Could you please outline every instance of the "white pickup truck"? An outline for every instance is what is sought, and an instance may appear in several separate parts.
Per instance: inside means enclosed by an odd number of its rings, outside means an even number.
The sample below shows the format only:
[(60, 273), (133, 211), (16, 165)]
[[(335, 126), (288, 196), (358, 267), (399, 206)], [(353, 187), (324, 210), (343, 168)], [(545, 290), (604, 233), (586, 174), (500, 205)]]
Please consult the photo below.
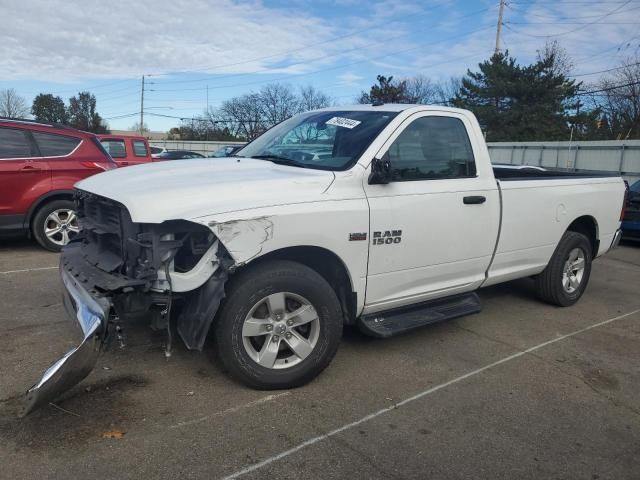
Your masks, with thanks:
[(575, 304), (586, 288), (594, 258), (605, 253), (618, 242), (626, 187), (621, 178), (535, 169), (492, 166), (479, 124), (471, 112), (443, 107), (406, 105), (360, 105), (351, 107), (335, 107), (296, 115), (272, 128), (230, 158), (162, 162), (120, 169), (93, 176), (77, 184), (77, 207), (82, 233), (62, 251), (60, 266), (66, 308), (85, 334), (82, 343), (53, 365), (27, 393), (25, 414), (86, 377), (95, 364), (98, 353), (114, 338), (122, 342), (127, 321), (137, 316), (149, 317), (152, 328), (167, 330), (166, 354), (171, 354), (172, 331), (177, 331), (188, 349), (202, 349), (211, 330), (221, 359), (230, 374), (253, 388), (270, 389), (296, 387), (314, 378), (330, 363), (339, 345), (343, 324), (356, 324), (366, 333), (385, 338), (426, 324), (479, 311), (478, 288), (523, 277), (533, 277), (539, 298), (560, 307)]

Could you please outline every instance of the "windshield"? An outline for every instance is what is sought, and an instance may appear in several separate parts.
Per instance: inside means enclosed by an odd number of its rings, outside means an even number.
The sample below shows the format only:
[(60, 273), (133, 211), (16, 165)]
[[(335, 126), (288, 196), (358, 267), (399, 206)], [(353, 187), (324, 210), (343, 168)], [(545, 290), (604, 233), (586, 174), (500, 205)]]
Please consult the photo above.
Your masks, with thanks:
[(269, 130), (238, 152), (236, 156), (260, 158), (280, 163), (309, 168), (332, 170), (343, 170), (351, 167), (370, 144), (397, 113), (381, 111), (325, 111), (299, 114), (277, 125)]

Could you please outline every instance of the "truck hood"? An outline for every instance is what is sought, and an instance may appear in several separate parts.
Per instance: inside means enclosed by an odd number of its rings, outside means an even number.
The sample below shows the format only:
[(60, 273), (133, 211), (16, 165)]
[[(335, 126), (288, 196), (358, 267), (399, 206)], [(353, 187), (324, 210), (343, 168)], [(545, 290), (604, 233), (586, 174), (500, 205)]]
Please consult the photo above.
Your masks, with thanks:
[(90, 177), (77, 183), (77, 188), (117, 201), (127, 208), (134, 222), (147, 223), (160, 223), (167, 220), (178, 219), (192, 220), (203, 216), (253, 208), (317, 201), (335, 178), (333, 172), (279, 165), (269, 161), (246, 158), (212, 158), (156, 162), (113, 170)]

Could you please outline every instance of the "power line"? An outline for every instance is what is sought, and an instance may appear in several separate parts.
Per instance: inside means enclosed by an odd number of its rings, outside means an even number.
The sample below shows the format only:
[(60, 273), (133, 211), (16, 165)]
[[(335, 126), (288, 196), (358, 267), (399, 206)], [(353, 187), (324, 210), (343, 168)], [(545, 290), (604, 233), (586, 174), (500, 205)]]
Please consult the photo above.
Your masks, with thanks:
[[(545, 19), (554, 20), (558, 18), (550, 15), (542, 15), (529, 11), (522, 10), (518, 8), (513, 8), (514, 2), (510, 2), (505, 5), (510, 9), (517, 13), (523, 14), (534, 17)], [(602, 13), (591, 15), (586, 15), (575, 17), (564, 16), (560, 11), (559, 13), (563, 20), (580, 20), (599, 17)], [(613, 15), (619, 15), (623, 14), (640, 9), (640, 6), (617, 12)], [(562, 5), (565, 3), (555, 3), (551, 6), (557, 6)], [(535, 3), (534, 4), (526, 5), (533, 7), (541, 4)], [(600, 5), (603, 2), (599, 2)]]
[(575, 95), (587, 95), (606, 92), (614, 90), (621, 88), (632, 87), (630, 86), (640, 85), (640, 79), (639, 81), (635, 81), (630, 83), (625, 84), (617, 85), (596, 90), (587, 91), (583, 92), (579, 92)]
[(575, 77), (588, 76), (596, 74), (605, 73), (630, 67), (640, 65), (640, 61), (635, 63), (629, 64), (611, 68), (594, 72), (587, 73), (575, 74), (570, 75), (570, 76)]
[[(510, 25), (593, 25), (593, 23), (575, 22), (509, 22)], [(598, 22), (597, 25), (636, 25), (640, 23), (640, 22)]]
[(133, 113), (120, 115), (104, 118), (104, 120), (110, 120), (121, 119), (139, 115), (139, 112), (135, 112)]
[[(301, 46), (295, 49), (283, 51), (278, 53), (254, 58), (242, 61), (226, 64), (220, 64), (211, 66), (172, 72), (157, 73), (152, 75), (166, 75), (184, 73), (188, 73), (213, 70), (241, 65), (284, 56), (321, 45), (333, 42), (354, 36), (360, 33), (382, 26), (388, 25), (389, 21), (385, 20), (384, 22), (379, 22), (354, 32), (325, 40)], [(432, 14), (432, 9), (450, 4), (450, 0), (443, 0), (431, 6), (429, 11), (413, 17), (413, 19)]]
[[(555, 1), (551, 0), (549, 1), (537, 1), (533, 2), (513, 1), (509, 1), (509, 5), (524, 5), (528, 6), (545, 5), (559, 6), (566, 5), (576, 4), (585, 5), (589, 5), (616, 4), (620, 4), (621, 0), (615, 1), (617, 0), (603, 1), (598, 0), (592, 1), (583, 0), (561, 1)], [(639, 3), (640, 0), (631, 0), (626, 3)]]
[(147, 112), (147, 116), (148, 115), (166, 118), (177, 119), (184, 121), (194, 121), (212, 123), (216, 124), (221, 123), (261, 123), (265, 120), (245, 119), (219, 119), (215, 120), (208, 118), (202, 118), (183, 116), (178, 116), (162, 114)]
[[(310, 44), (304, 45), (294, 49), (282, 51), (274, 54), (269, 55), (232, 63), (211, 66), (179, 71), (171, 71), (145, 75), (149, 76), (154, 75), (167, 75), (212, 70), (241, 65), (263, 60), (286, 56), (301, 51), (354, 36), (359, 34), (388, 24), (388, 19), (383, 22), (379, 22), (353, 32)], [(94, 90), (121, 83), (135, 81), (135, 78), (117, 80), (95, 85), (90, 84), (79, 89), (81, 90)], [(443, 0), (431, 6), (430, 11), (416, 16), (418, 17), (433, 14), (433, 8), (437, 8), (449, 4), (451, 0)], [(76, 88), (70, 88), (49, 92), (53, 94), (74, 93), (80, 90)], [(144, 73), (131, 73), (132, 77), (137, 77)], [(413, 19), (417, 18), (414, 15)]]
[(592, 22), (586, 23), (576, 28), (567, 31), (554, 34), (540, 35), (530, 34), (525, 32), (521, 32), (514, 30), (510, 28), (508, 23), (505, 23), (505, 27), (515, 33), (524, 35), (536, 38), (543, 38), (563, 36), (580, 30), (592, 25), (599, 23), (599, 21), (604, 19), (614, 14), (626, 6), (634, 0), (627, 0), (627, 1), (610, 11), (602, 15)]
[[(308, 60), (292, 63), (278, 68), (283, 69), (303, 65), (333, 57), (341, 56), (354, 51), (360, 50), (387, 43), (392, 40), (405, 36), (406, 32), (371, 43), (365, 45), (352, 48), (348, 50), (342, 50), (338, 52), (325, 55)], [(164, 81), (157, 85), (164, 85), (180, 83), (212, 82), (210, 75), (205, 78), (183, 80), (178, 80)], [(234, 74), (224, 76), (223, 79), (242, 77), (265, 73), (265, 70), (256, 71)], [(452, 20), (460, 20), (468, 17), (475, 16), (490, 9), (488, 8), (483, 8), (458, 17)], [(157, 91), (171, 91), (166, 89), (158, 89)], [(428, 26), (435, 26), (437, 22)], [(178, 90), (183, 92), (183, 89)]]
[[(419, 49), (424, 47), (446, 42), (459, 38), (464, 37), (492, 28), (490, 25), (464, 34), (451, 37), (434, 42), (426, 42), (410, 48), (391, 52), (378, 56), (341, 65), (299, 74), (292, 74), (280, 77), (264, 80), (259, 80), (250, 82), (229, 84), (223, 85), (209, 86), (209, 89), (217, 89), (232, 88), (240, 86), (246, 86), (274, 82), (285, 80), (292, 78), (298, 78), (328, 71), (336, 70), (368, 62), (373, 60), (377, 60), (391, 56)], [(204, 91), (203, 87), (198, 88), (180, 89), (172, 89), (152, 90), (155, 92), (168, 92), (199, 91)]]

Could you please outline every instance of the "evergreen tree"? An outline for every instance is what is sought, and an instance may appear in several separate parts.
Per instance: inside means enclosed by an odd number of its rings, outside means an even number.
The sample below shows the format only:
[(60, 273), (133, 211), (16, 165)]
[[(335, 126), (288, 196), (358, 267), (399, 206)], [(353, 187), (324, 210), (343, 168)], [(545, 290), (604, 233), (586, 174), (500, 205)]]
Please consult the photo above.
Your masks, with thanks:
[(392, 76), (386, 77), (382, 75), (378, 75), (377, 77), (378, 85), (372, 85), (369, 93), (362, 91), (359, 100), (358, 98), (359, 103), (365, 104), (372, 103), (409, 103), (406, 80), (400, 81), (394, 81)]
[(508, 52), (495, 54), (488, 60), (480, 64), (478, 73), (469, 71), (462, 81), (462, 85), (452, 102), (455, 106), (472, 110), (477, 117), (489, 141), (565, 140), (569, 138), (571, 128), (584, 122), (585, 114), (577, 115), (577, 92), (580, 85), (569, 79), (556, 68), (555, 52), (551, 51), (529, 66), (519, 66), (514, 58), (510, 57)]
[(96, 100), (95, 96), (86, 91), (84, 92), (79, 92), (78, 96), (75, 96), (69, 99), (69, 105), (68, 112), (69, 124), (75, 128), (89, 132), (96, 133), (108, 133), (108, 130), (99, 114), (96, 111)]
[(34, 98), (31, 110), (31, 112), (36, 121), (67, 124), (67, 112), (64, 102), (61, 97), (50, 94), (42, 94), (42, 93)]

